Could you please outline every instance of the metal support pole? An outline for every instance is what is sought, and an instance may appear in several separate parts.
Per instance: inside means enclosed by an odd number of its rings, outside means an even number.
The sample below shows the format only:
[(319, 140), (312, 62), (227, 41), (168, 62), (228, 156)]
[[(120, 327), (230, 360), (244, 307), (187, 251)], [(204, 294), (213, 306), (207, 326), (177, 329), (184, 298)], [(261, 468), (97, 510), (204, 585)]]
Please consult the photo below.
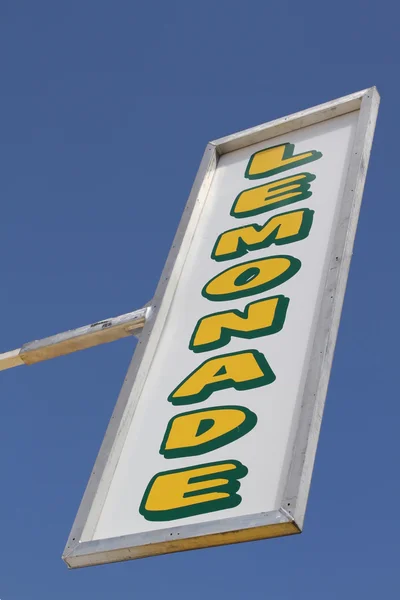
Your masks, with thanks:
[(29, 365), (60, 356), (133, 335), (136, 336), (140, 334), (152, 309), (148, 306), (141, 309), (122, 315), (42, 339), (30, 342), (15, 350), (0, 354), (0, 371), (8, 369), (25, 364)]

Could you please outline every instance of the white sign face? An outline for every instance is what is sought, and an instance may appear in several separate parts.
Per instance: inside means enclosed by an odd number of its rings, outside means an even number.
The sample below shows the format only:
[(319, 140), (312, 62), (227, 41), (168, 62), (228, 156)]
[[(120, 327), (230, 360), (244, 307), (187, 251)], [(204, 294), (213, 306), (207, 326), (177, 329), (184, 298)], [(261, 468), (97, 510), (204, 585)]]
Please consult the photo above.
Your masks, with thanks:
[[(297, 426), (295, 415), (308, 365), (307, 354), (321, 292), (332, 229), (343, 187), (357, 122), (357, 113), (350, 113), (272, 140), (249, 146), (222, 156), (209, 191), (208, 199), (185, 261), (180, 280), (145, 383), (105, 502), (92, 537), (102, 539), (158, 529), (163, 525), (191, 524), (276, 510), (281, 506), (282, 474), (287, 472), (291, 458), (290, 449)], [(189, 482), (192, 477), (205, 478), (195, 486)], [(185, 493), (198, 490), (198, 495), (185, 498)], [(250, 167), (254, 179), (245, 179)]]
[(215, 147), (227, 148), (227, 139), (216, 142), (192, 204), (190, 219), (178, 233), (173, 249), (156, 294), (151, 322), (146, 325), (116, 411), (116, 423), (111, 425), (98, 460), (98, 473), (93, 475), (65, 553), (65, 562), (74, 567), (211, 545), (297, 533), (301, 530), (322, 410), (365, 173), (360, 174), (360, 154), (368, 160), (372, 124), (362, 123), (361, 101), (370, 117), (376, 92), (368, 91), (337, 101), (335, 117), (315, 119), (327, 106), (302, 113), (311, 115), (309, 125), (280, 133), (276, 124), (265, 126), (266, 138), (251, 144), (253, 130), (243, 137), (237, 148), (223, 153), (216, 161)]

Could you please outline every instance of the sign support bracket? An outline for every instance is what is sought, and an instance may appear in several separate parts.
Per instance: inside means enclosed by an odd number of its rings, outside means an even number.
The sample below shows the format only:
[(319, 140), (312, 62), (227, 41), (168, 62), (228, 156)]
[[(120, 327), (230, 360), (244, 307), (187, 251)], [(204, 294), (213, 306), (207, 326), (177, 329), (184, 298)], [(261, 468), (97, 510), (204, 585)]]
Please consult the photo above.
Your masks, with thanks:
[(8, 369), (25, 364), (29, 365), (46, 360), (113, 341), (130, 336), (139, 336), (151, 312), (151, 306), (147, 305), (141, 309), (64, 332), (52, 336), (26, 343), (20, 348), (0, 354), (0, 371)]

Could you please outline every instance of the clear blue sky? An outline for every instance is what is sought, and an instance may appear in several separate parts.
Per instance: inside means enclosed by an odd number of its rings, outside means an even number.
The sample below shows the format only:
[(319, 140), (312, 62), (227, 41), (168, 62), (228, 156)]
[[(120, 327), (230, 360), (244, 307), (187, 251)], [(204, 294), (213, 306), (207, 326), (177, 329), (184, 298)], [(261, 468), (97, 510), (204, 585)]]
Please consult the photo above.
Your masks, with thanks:
[(392, 1), (339, 0), (335, 3), (246, 0), (183, 1), (87, 0), (60, 2), (45, 0), (2, 0), (0, 7), (0, 158), (1, 352), (17, 347), (22, 343), (142, 307), (152, 296), (201, 157), (206, 141), (377, 84), (382, 100), (303, 535), (180, 554), (69, 572), (60, 557), (133, 351), (134, 341), (129, 339), (31, 367), (21, 367), (0, 374), (0, 524), (0, 600), (116, 600), (124, 598), (190, 600), (211, 599), (332, 600), (394, 598), (399, 594), (398, 563), (399, 434), (398, 351), (399, 317), (398, 247), (400, 215), (398, 198), (399, 72), (398, 6)]

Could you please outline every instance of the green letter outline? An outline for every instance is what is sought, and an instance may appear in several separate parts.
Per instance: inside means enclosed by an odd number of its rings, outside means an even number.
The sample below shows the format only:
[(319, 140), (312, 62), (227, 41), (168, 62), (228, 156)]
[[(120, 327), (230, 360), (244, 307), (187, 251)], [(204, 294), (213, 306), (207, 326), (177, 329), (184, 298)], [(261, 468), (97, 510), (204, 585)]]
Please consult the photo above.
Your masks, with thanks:
[(282, 274), (271, 281), (259, 285), (248, 289), (235, 291), (235, 292), (223, 294), (209, 294), (206, 289), (210, 283), (228, 271), (241, 265), (233, 265), (218, 274), (206, 283), (201, 292), (204, 297), (209, 300), (218, 302), (223, 301), (233, 300), (265, 292), (270, 290), (286, 282), (300, 270), (301, 266), (301, 261), (293, 256), (287, 255), (274, 255), (269, 257), (264, 257), (259, 259), (255, 259), (240, 264), (242, 265), (251, 264), (267, 260), (267, 259), (280, 258), (288, 259), (290, 263), (289, 268)]
[[(269, 298), (265, 298), (249, 303), (243, 311), (236, 309), (212, 313), (198, 320), (189, 343), (189, 349), (196, 353), (206, 352), (221, 348), (229, 343), (232, 337), (239, 337), (245, 339), (251, 339), (274, 334), (282, 330), (284, 324), (289, 303), (289, 298), (283, 295), (277, 295)], [(209, 317), (226, 314), (234, 314), (244, 319), (248, 318), (250, 307), (261, 302), (278, 299), (278, 301), (273, 321), (271, 325), (266, 327), (253, 330), (248, 332), (224, 327), (221, 327), (221, 334), (219, 339), (213, 342), (199, 346), (194, 345), (196, 335), (202, 321)]]
[[(236, 493), (240, 489), (240, 484), (237, 480), (246, 476), (248, 472), (247, 467), (238, 461), (229, 460), (219, 461), (178, 469), (160, 472), (155, 475), (150, 481), (146, 489), (138, 511), (147, 521), (166, 521), (178, 519), (236, 507), (240, 504), (242, 500), (241, 496)], [(222, 471), (203, 477), (194, 477), (187, 482), (190, 483), (196, 483), (200, 481), (204, 481), (222, 478), (228, 479), (228, 483), (214, 488), (205, 488), (199, 491), (186, 493), (183, 497), (190, 497), (212, 492), (228, 493), (228, 497), (196, 504), (184, 507), (162, 511), (147, 511), (145, 507), (147, 499), (151, 491), (154, 482), (158, 476), (187, 471), (197, 468), (210, 467), (220, 464), (231, 464), (235, 465), (235, 469), (230, 469), (226, 471)]]
[[(239, 193), (234, 202), (230, 211), (230, 216), (237, 218), (245, 218), (273, 210), (310, 198), (313, 192), (309, 191), (311, 181), (312, 182), (317, 177), (309, 172), (297, 174), (305, 176), (304, 180), (299, 183), (300, 190), (295, 197), (295, 195), (270, 205), (262, 206), (258, 208), (238, 213), (235, 212), (236, 207), (242, 194), (251, 190), (257, 189), (265, 186), (266, 185), (277, 184), (288, 179), (286, 177), (267, 184), (265, 183), (261, 185), (246, 189)], [(285, 193), (286, 184), (276, 186), (277, 193), (269, 197), (271, 199), (277, 198)]]
[[(178, 385), (168, 397), (168, 401), (177, 406), (202, 402), (208, 399), (214, 392), (233, 387), (236, 391), (243, 391), (268, 385), (274, 382), (276, 377), (264, 355), (257, 350), (253, 349), (245, 350), (212, 357), (204, 361), (185, 378)], [(231, 379), (210, 383), (205, 385), (201, 392), (188, 396), (180, 396), (178, 399), (174, 398), (174, 394), (189, 378), (206, 364), (218, 358), (223, 358), (251, 353), (263, 374), (259, 378), (241, 382), (235, 382)]]
[(301, 159), (297, 162), (293, 162), (255, 175), (250, 175), (251, 165), (256, 155), (266, 150), (270, 150), (284, 145), (285, 147), (282, 159), (286, 160), (293, 157), (295, 144), (290, 143), (278, 144), (274, 146), (260, 150), (252, 154), (247, 165), (245, 173), (245, 178), (252, 180), (259, 179), (272, 176), (287, 170), (301, 166), (319, 159), (324, 155), (320, 152), (315, 150), (306, 151), (313, 154), (310, 157)]
[[(159, 452), (164, 458), (169, 459), (196, 456), (210, 452), (229, 444), (239, 439), (251, 431), (255, 426), (257, 422), (257, 418), (256, 414), (247, 408), (239, 405), (225, 405), (218, 407), (212, 407), (181, 413), (171, 418), (168, 424)], [(207, 442), (204, 442), (196, 446), (179, 448), (167, 451), (166, 446), (170, 432), (176, 419), (189, 415), (200, 413), (206, 413), (210, 411), (222, 411), (234, 409), (242, 411), (245, 415), (245, 419), (242, 424), (234, 429)]]
[[(304, 209), (298, 209), (272, 216), (264, 225), (252, 224), (228, 230), (220, 234), (217, 239), (211, 254), (211, 258), (218, 262), (240, 258), (253, 250), (257, 250), (269, 247), (273, 244), (278, 245), (283, 245), (300, 241), (308, 237), (313, 223), (314, 210), (306, 208)], [(261, 242), (249, 245), (239, 236), (238, 243), (236, 251), (231, 253), (220, 256), (216, 256), (216, 251), (221, 239), (226, 233), (252, 227), (259, 234), (272, 220), (282, 216), (303, 212), (303, 217), (300, 228), (297, 234), (278, 240), (274, 239), (281, 226), (278, 224), (274, 230)]]

